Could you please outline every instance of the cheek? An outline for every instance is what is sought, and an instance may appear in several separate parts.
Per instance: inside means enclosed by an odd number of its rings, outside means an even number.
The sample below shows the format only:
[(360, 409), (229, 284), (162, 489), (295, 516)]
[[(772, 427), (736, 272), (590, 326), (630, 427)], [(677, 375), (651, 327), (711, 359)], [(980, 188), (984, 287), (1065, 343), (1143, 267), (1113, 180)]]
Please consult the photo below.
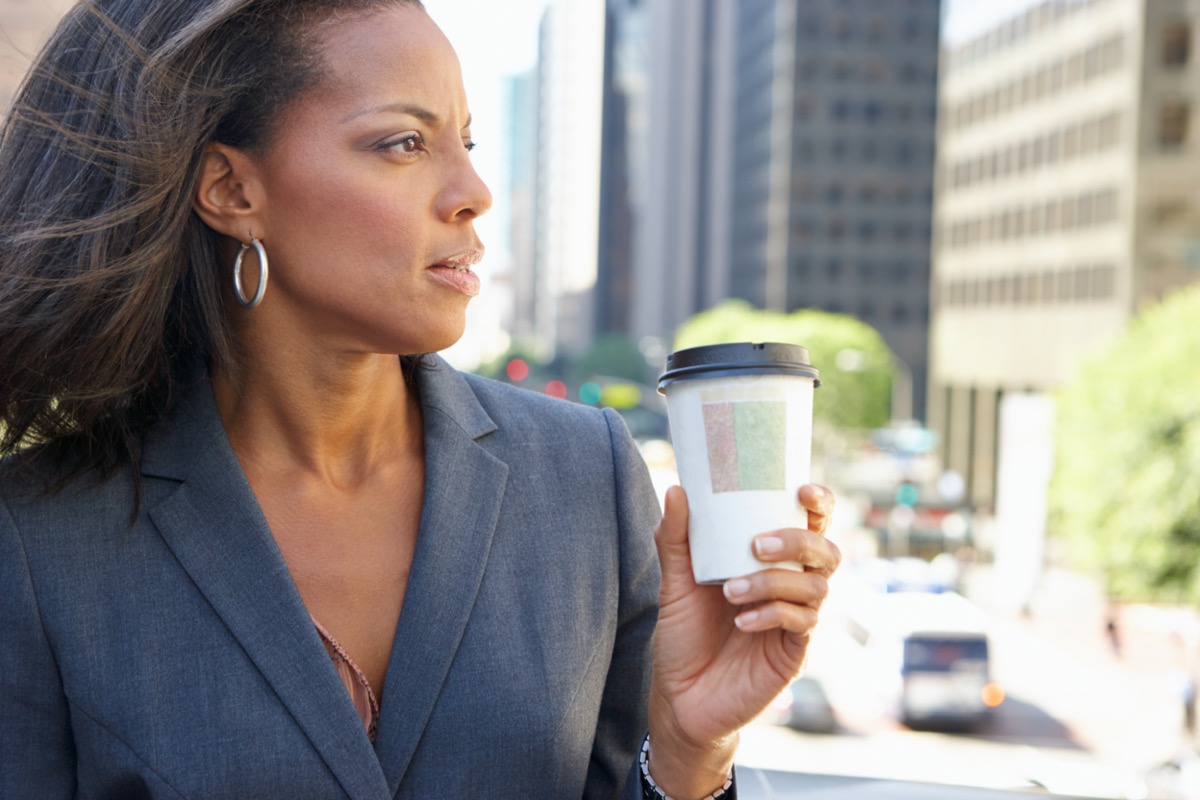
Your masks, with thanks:
[(392, 267), (402, 266), (395, 261), (418, 256), (421, 245), (421, 225), (416, 203), (411, 195), (376, 181), (325, 180), (292, 190), (289, 201), (282, 209), (281, 229), (289, 232), (290, 242), (286, 249), (298, 260), (335, 258), (341, 261), (358, 261), (360, 266), (366, 267), (380, 259), (386, 259)]

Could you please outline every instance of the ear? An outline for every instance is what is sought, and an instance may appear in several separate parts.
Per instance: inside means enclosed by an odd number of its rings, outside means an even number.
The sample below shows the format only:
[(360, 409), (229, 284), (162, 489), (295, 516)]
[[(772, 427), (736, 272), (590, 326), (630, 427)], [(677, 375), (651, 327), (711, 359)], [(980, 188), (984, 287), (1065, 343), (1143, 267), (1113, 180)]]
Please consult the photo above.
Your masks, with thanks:
[(202, 158), (200, 174), (193, 199), (193, 208), (206, 224), (218, 232), (247, 243), (254, 236), (263, 237), (262, 226), (258, 218), (262, 210), (264, 197), (253, 161), (243, 152), (230, 146), (214, 142), (207, 145)]

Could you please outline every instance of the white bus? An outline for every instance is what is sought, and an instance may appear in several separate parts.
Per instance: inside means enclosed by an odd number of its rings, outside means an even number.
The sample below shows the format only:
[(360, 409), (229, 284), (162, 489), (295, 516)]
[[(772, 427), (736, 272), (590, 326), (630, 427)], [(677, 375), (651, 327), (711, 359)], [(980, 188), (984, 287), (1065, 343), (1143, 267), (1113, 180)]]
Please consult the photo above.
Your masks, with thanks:
[(956, 593), (898, 592), (892, 593), (861, 591), (839, 603), (837, 612), (852, 637), (863, 647), (875, 681), (896, 719), (911, 727), (974, 728), (985, 722), (992, 710), (1003, 702), (1004, 691), (991, 680), (988, 642), (983, 611)]

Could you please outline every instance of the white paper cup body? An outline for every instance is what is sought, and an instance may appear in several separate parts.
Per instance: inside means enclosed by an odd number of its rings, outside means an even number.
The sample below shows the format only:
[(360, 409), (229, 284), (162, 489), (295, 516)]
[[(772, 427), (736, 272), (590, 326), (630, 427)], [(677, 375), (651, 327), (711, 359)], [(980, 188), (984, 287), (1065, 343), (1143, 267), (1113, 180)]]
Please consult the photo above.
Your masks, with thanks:
[(797, 500), (797, 489), (809, 481), (814, 379), (796, 374), (755, 374), (737, 376), (697, 377), (672, 381), (665, 389), (672, 440), (681, 484), (687, 493), (689, 509), (689, 541), (694, 575), (697, 583), (715, 583), (770, 567), (804, 569), (799, 563), (765, 563), (754, 557), (751, 542), (759, 534), (783, 527), (807, 527), (807, 516)]

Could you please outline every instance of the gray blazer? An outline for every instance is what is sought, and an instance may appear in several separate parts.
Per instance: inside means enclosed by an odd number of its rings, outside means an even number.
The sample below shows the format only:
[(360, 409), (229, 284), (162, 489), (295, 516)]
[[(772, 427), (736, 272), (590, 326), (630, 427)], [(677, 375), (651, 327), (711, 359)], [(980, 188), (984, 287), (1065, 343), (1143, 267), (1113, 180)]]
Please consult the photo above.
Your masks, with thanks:
[(459, 373), (433, 357), (418, 374), (426, 441), (426, 489), (415, 558), (386, 679), (377, 739), (371, 744), (324, 649), (224, 434), (206, 378), (184, 393), (171, 418), (145, 441), (142, 508), (132, 522), (130, 474), (101, 484), (84, 478), (46, 499), (0, 468), (0, 798), (457, 798), (568, 798), (641, 796), (631, 768), (644, 727), (650, 639), (655, 621), (659, 574), (651, 533), (660, 511), (644, 465), (620, 417)]

